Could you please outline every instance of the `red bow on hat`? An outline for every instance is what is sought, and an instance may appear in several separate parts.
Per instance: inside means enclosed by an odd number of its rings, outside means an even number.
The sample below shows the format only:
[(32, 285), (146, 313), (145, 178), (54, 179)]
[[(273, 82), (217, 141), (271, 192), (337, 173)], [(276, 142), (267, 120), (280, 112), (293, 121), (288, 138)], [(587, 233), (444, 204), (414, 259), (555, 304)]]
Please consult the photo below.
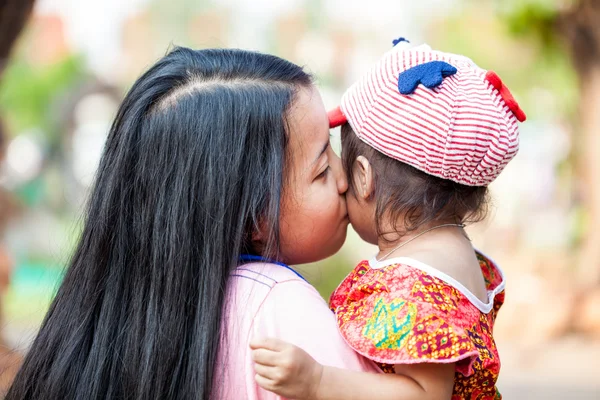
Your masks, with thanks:
[(501, 96), (510, 110), (511, 110), (519, 122), (523, 122), (526, 120), (526, 116), (524, 112), (516, 101), (508, 88), (504, 84), (501, 79), (496, 73), (492, 71), (488, 71), (485, 76), (485, 79), (490, 82), (495, 89), (498, 90)]

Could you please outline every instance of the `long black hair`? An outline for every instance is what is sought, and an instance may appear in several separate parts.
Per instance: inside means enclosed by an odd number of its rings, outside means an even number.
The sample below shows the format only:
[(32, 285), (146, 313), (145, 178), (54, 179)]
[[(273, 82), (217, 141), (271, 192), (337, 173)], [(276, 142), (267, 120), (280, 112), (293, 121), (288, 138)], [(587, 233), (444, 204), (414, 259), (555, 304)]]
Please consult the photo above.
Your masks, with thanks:
[(252, 232), (260, 225), (267, 236), (261, 246), (276, 255), (278, 243), (278, 222), (287, 140), (286, 115), (299, 88), (311, 85), (311, 77), (296, 65), (276, 57), (247, 51), (217, 49), (196, 51), (177, 47), (137, 80), (121, 104), (109, 134), (89, 202), (82, 235), (62, 283), (20, 371), (6, 399), (213, 399), (226, 283), (242, 252), (254, 252)]

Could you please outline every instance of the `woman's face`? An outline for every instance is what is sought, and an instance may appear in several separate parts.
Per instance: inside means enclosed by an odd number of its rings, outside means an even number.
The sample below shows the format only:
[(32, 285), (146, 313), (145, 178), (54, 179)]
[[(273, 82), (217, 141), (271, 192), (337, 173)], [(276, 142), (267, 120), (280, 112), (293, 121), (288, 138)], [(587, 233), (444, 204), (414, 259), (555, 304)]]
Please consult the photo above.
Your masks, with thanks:
[(290, 131), (287, 164), (287, 175), (282, 196), (280, 222), (281, 260), (291, 265), (317, 261), (332, 255), (337, 252), (345, 241), (347, 229), (349, 223), (344, 195), (347, 189), (347, 181), (339, 158), (333, 151), (330, 145), (328, 118), (320, 95), (315, 87), (299, 90), (289, 114)]

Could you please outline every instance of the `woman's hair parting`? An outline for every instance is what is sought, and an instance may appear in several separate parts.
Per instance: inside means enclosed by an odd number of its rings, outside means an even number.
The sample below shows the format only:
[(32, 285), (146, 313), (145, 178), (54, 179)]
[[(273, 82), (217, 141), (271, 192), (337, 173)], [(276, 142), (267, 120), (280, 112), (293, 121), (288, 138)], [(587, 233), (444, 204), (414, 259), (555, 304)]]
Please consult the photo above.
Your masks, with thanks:
[(240, 254), (257, 252), (251, 236), (260, 224), (265, 236), (260, 248), (277, 256), (278, 225), (287, 143), (287, 114), (299, 88), (311, 86), (311, 77), (298, 66), (274, 56), (245, 51), (216, 49), (195, 51), (176, 47), (135, 82), (120, 106), (109, 134), (88, 204), (82, 233), (61, 285), (38, 334), (6, 399), (212, 399), (218, 396), (218, 360), (226, 284), (231, 271), (239, 264)]
[[(395, 227), (395, 231), (403, 234), (415, 230), (424, 225), (438, 221), (459, 223), (476, 222), (483, 220), (487, 213), (489, 199), (487, 187), (468, 186), (427, 174), (409, 165), (391, 158), (381, 153), (358, 138), (348, 122), (341, 126), (342, 148), (342, 162), (348, 177), (349, 193), (355, 193), (352, 175), (353, 164), (357, 157), (362, 155), (368, 159), (372, 167), (375, 185), (374, 195), (376, 200), (376, 220), (381, 221), (383, 216), (387, 216), (393, 221), (400, 221), (400, 225)], [(381, 227), (378, 223), (377, 230), (379, 235), (383, 234)]]

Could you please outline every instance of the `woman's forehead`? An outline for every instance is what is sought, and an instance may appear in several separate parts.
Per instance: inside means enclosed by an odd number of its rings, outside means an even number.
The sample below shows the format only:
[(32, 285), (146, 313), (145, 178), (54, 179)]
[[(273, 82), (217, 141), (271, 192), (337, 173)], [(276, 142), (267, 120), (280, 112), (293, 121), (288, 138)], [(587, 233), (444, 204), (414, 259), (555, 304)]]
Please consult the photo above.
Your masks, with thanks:
[(302, 161), (302, 164), (312, 164), (319, 159), (329, 142), (329, 131), (327, 114), (320, 96), (315, 87), (308, 89), (301, 89), (297, 95), (289, 116), (290, 122), (290, 150), (293, 154), (293, 158), (297, 161)]

